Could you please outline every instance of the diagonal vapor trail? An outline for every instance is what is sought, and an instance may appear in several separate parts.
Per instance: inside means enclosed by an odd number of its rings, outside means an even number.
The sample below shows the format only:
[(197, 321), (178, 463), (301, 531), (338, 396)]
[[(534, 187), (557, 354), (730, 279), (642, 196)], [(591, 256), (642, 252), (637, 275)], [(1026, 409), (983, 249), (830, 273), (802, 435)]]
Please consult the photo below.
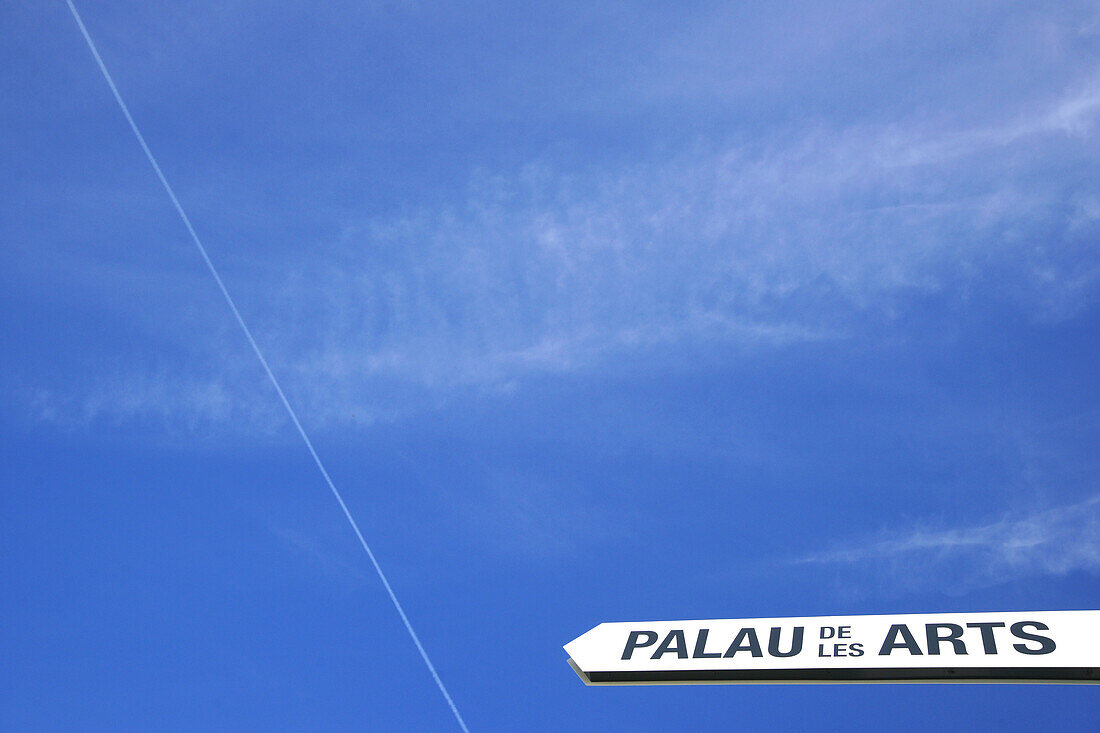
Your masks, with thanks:
[(329, 475), (311, 441), (252, 334), (179, 201), (130, 113), (101, 57), (72, 0), (65, 0), (72, 15), (129, 126), (167, 194), (248, 342), (263, 368), (325, 482), (331, 491), (369, 559), (413, 642), (461, 729), (468, 733), (468, 729), (455, 704), (429, 657), (381, 567), (337, 488)]

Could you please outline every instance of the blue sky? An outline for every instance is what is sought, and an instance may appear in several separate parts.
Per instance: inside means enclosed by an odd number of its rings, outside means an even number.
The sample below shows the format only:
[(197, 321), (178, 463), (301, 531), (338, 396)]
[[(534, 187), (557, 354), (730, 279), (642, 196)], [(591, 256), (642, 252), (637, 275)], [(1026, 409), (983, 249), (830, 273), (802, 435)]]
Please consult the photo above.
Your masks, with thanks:
[[(591, 730), (739, 727), (781, 730), (1088, 729), (1100, 711), (1090, 687), (923, 686), (584, 688), (566, 664), (562, 645), (602, 621), (863, 613), (1100, 608), (1100, 389), (1100, 14), (1093, 3), (321, 3), (88, 3), (78, 5), (117, 84), (472, 729)], [(456, 723), (128, 128), (64, 4), (15, 1), (0, 8), (0, 364), (1, 557), (0, 725), (11, 730), (449, 729)]]

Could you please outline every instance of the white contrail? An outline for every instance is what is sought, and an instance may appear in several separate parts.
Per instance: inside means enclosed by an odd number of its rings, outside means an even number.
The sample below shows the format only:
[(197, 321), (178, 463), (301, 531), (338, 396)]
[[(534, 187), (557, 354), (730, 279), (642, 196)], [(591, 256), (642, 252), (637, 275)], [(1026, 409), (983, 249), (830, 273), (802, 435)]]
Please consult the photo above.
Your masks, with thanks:
[(462, 730), (468, 733), (468, 729), (451, 697), (437, 672), (375, 556), (365, 539), (341, 495), (329, 475), (313, 445), (251, 333), (200, 239), (131, 115), (82, 20), (72, 0), (66, 0), (73, 17), (126, 120), (185, 226), (191, 238), (274, 388), (321, 474), (359, 540), (417, 649)]

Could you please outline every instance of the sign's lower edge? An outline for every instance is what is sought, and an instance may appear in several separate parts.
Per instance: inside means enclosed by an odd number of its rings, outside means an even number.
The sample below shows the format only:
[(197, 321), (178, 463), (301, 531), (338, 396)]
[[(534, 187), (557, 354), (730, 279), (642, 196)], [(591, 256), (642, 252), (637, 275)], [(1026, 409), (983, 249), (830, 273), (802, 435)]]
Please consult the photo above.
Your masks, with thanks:
[(567, 662), (587, 686), (616, 685), (729, 684), (805, 684), (916, 683), (1039, 684), (1100, 684), (1100, 668), (1074, 667), (1022, 668), (960, 667), (926, 668), (830, 669), (718, 670), (632, 671), (604, 671), (584, 672), (570, 657)]

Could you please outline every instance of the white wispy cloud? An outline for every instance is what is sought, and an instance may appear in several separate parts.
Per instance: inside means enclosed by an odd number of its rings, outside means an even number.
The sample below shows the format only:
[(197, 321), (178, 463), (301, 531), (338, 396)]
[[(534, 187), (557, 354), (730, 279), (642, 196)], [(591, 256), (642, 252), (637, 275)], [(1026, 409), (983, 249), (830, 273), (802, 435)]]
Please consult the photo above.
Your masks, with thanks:
[[(1065, 318), (1093, 300), (1100, 277), (1100, 186), (1062, 176), (1063, 168), (1098, 158), (1094, 127), (1100, 113), (1095, 85), (1084, 85), (1026, 116), (965, 129), (939, 129), (918, 123), (802, 129), (751, 141), (703, 145), (614, 170), (568, 170), (544, 161), (507, 174), (477, 173), (464, 200), (390, 216), (348, 217), (338, 238), (257, 266), (248, 280), (231, 280), (272, 362), (312, 424), (345, 424), (386, 419), (434, 402), (455, 388), (508, 389), (527, 373), (587, 370), (615, 355), (709, 340), (737, 349), (769, 348), (794, 342), (845, 337), (854, 322), (890, 318), (913, 295), (965, 290), (983, 279), (1040, 318)], [(75, 422), (159, 420), (208, 425), (255, 409), (256, 377), (235, 340), (189, 331), (180, 349), (195, 356), (185, 368), (153, 369), (137, 360), (133, 370), (66, 390), (40, 389), (39, 417)], [(234, 421), (247, 428), (271, 417), (265, 413)]]
[(23, 395), (34, 419), (72, 429), (83, 429), (91, 426), (152, 428), (156, 433), (222, 434), (231, 425), (234, 432), (270, 438), (284, 422), (283, 413), (262, 399), (245, 400), (242, 396), (241, 389), (260, 396), (267, 385), (259, 379), (247, 379), (238, 374), (199, 376), (162, 369), (149, 371), (128, 368), (112, 375), (99, 374), (95, 381), (80, 390), (48, 388), (25, 388)]
[(1013, 512), (993, 521), (965, 526), (896, 528), (853, 544), (794, 559), (793, 564), (823, 566), (852, 566), (865, 580), (870, 577), (894, 584), (957, 590), (996, 584), (1031, 576), (1060, 576), (1079, 571), (1100, 572), (1100, 493), (1078, 502), (1028, 513)]

